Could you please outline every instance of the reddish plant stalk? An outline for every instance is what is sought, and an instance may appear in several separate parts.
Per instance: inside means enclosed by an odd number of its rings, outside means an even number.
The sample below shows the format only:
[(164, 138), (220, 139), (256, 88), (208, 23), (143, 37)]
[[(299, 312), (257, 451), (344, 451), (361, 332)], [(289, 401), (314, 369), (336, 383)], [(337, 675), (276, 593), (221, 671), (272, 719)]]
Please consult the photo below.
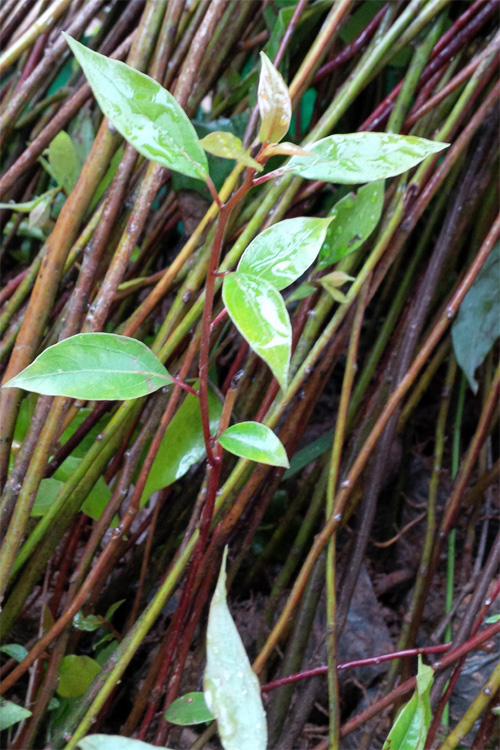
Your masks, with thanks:
[[(408, 657), (413, 657), (425, 654), (446, 653), (450, 648), (450, 643), (433, 646), (409, 649), (385, 654), (378, 656), (342, 662), (337, 665), (337, 671), (341, 671), (361, 667), (380, 664), (391, 660)], [(328, 665), (324, 665), (280, 678), (261, 686), (261, 692), (268, 692), (284, 685), (296, 682), (305, 679), (328, 673)]]

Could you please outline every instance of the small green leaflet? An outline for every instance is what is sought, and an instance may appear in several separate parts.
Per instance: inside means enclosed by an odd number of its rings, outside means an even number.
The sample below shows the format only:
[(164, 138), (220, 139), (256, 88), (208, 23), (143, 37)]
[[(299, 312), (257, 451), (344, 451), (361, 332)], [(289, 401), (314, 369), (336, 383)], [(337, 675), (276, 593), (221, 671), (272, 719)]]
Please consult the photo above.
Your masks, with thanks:
[(17, 704), (10, 701), (5, 701), (3, 699), (0, 703), (0, 732), (16, 724), (32, 715), (32, 712), (25, 708)]
[(258, 101), (261, 123), (258, 137), (261, 142), (269, 141), (273, 143), (279, 142), (285, 136), (289, 129), (291, 118), (291, 101), (288, 88), (280, 73), (275, 68), (265, 53), (261, 51), (261, 70), (258, 87)]
[(260, 423), (250, 421), (241, 423), (228, 427), (219, 437), (219, 442), (224, 448), (235, 455), (257, 462), (280, 467), (289, 468), (289, 463), (285, 449), (282, 443), (270, 428)]
[(80, 173), (81, 166), (74, 146), (70, 136), (64, 131), (60, 131), (49, 145), (48, 154), (48, 160), (51, 172), (58, 185), (68, 194), (73, 190)]
[(205, 723), (213, 721), (215, 717), (208, 708), (206, 704), (203, 692), (191, 692), (175, 700), (168, 708), (164, 715), (166, 720), (171, 723), (183, 726)]
[(100, 665), (93, 659), (87, 656), (69, 655), (64, 657), (61, 663), (59, 671), (59, 682), (57, 692), (61, 697), (70, 698), (78, 697), (84, 694), (94, 679), (101, 669)]
[(400, 711), (383, 746), (383, 750), (424, 750), (428, 731), (431, 719), (430, 694), (434, 673), (432, 668), (423, 664), (420, 655), (419, 658), (417, 680), (417, 688), (411, 699)]
[[(142, 506), (154, 492), (168, 486), (185, 474), (191, 466), (201, 460), (205, 455), (205, 450), (198, 397), (189, 393), (168, 426), (148, 476), (141, 500)], [(222, 411), (222, 403), (209, 387), (208, 395), (210, 426), (212, 433), (216, 432)]]
[(235, 326), (251, 347), (268, 365), (282, 388), (286, 388), (288, 377), (292, 338), (291, 323), (282, 297), (274, 286), (262, 278), (239, 272), (231, 273), (224, 277), (222, 296), (229, 315)]
[(457, 361), (464, 372), (474, 393), (478, 391), (478, 383), (474, 376), (476, 370), (482, 363), (500, 335), (500, 299), (499, 295), (500, 273), (500, 243), (497, 243), (492, 249), (480, 272), (462, 302), (451, 330), (453, 347)]
[(366, 183), (391, 177), (402, 173), (415, 166), (429, 155), (437, 153), (450, 145), (413, 136), (403, 136), (394, 134), (367, 132), (329, 136), (308, 146), (307, 150), (316, 155), (316, 158), (293, 156), (284, 168), (307, 179), (344, 184)]
[(29, 214), (38, 205), (45, 202), (47, 198), (51, 198), (60, 188), (54, 188), (38, 196), (30, 201), (21, 203), (7, 202), (0, 202), (0, 209), (9, 209), (21, 213), (25, 213)]
[(500, 614), (495, 614), (497, 615), (493, 615), (485, 619), (485, 624), (493, 624), (499, 621), (500, 619)]
[(263, 708), (259, 682), (251, 667), (242, 642), (228, 608), (226, 598), (226, 568), (227, 550), (226, 546), (216, 589), (210, 607), (207, 631), (207, 661), (204, 677), (204, 692), (207, 705), (216, 718), (221, 742), (225, 750), (265, 750), (267, 745), (267, 729), (265, 713)]
[(46, 395), (65, 396), (85, 400), (128, 400), (149, 394), (171, 383), (171, 378), (166, 369), (147, 346), (139, 340), (114, 334), (100, 333), (82, 333), (68, 338), (49, 347), (36, 358), (34, 362), (2, 387), (18, 388)]
[(87, 632), (92, 632), (102, 627), (103, 626), (103, 622), (102, 618), (91, 614), (85, 617), (80, 610), (73, 618), (73, 627), (79, 630)]
[(375, 229), (380, 219), (384, 201), (384, 181), (380, 180), (361, 187), (356, 194), (350, 193), (337, 202), (331, 212), (331, 221), (326, 233), (326, 237), (320, 252), (320, 257), (318, 268), (322, 269), (337, 262), (359, 248)]
[(186, 114), (171, 93), (151, 78), (119, 61), (113, 60), (91, 50), (62, 32), (73, 53), (82, 67), (100, 108), (113, 125), (130, 144), (145, 157), (167, 168), (204, 181), (208, 171), (206, 155), (200, 145), (194, 128)]
[(232, 133), (224, 131), (215, 131), (208, 134), (200, 140), (200, 143), (207, 152), (219, 157), (230, 159), (234, 159), (241, 163), (258, 171), (262, 171), (264, 167), (252, 158), (249, 152), (243, 146), (241, 139)]
[(277, 223), (264, 230), (247, 247), (242, 256), (237, 269), (237, 274), (244, 273), (262, 278), (279, 290), (286, 288), (301, 276), (314, 262), (326, 238), (330, 219), (303, 217), (285, 220)]
[[(123, 737), (119, 735), (114, 735), (94, 734), (86, 737), (78, 742), (77, 745), (81, 750), (153, 750), (154, 746), (148, 743), (143, 742), (139, 740)], [(164, 748), (164, 750), (169, 750), (169, 748)]]
[(28, 653), (25, 647), (19, 644), (6, 644), (0, 647), (0, 652), (5, 654), (19, 662), (23, 661), (27, 654)]

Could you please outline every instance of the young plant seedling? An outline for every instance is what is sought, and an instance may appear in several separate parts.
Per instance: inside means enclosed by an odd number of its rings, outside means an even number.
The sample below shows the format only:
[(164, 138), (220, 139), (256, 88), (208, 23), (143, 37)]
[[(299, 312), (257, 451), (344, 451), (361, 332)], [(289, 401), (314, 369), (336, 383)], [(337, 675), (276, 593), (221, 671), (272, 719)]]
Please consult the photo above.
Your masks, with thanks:
[[(205, 501), (201, 516), (199, 537), (184, 590), (187, 596), (208, 540), (221, 470), (223, 449), (245, 459), (285, 468), (289, 465), (284, 446), (268, 426), (253, 421), (229, 425), (237, 386), (229, 388), (221, 411), (214, 423), (210, 415), (209, 363), (211, 327), (224, 235), (232, 211), (254, 186), (289, 172), (305, 179), (347, 184), (374, 183), (359, 190), (353, 209), (339, 203), (336, 215), (324, 218), (306, 216), (280, 221), (259, 234), (246, 248), (236, 269), (223, 275), (222, 300), (230, 319), (254, 352), (266, 363), (283, 390), (287, 390), (292, 344), (292, 327), (281, 291), (301, 277), (316, 261), (321, 251), (320, 266), (325, 268), (356, 247), (372, 231), (378, 220), (383, 196), (383, 180), (405, 172), (448, 145), (416, 137), (376, 133), (334, 134), (303, 147), (281, 142), (290, 128), (292, 109), (290, 94), (283, 78), (263, 52), (258, 91), (258, 104), (261, 118), (257, 153), (253, 154), (233, 134), (219, 131), (200, 140), (191, 122), (175, 98), (156, 81), (121, 62), (102, 56), (65, 35), (108, 122), (144, 157), (169, 169), (206, 183), (219, 209), (204, 292), (199, 359), (199, 384), (196, 390), (172, 377), (151, 350), (138, 340), (108, 333), (77, 334), (46, 349), (34, 362), (3, 386), (86, 400), (121, 400), (139, 398), (174, 383), (189, 391), (198, 401), (208, 473)], [(218, 194), (209, 173), (206, 152), (237, 161), (245, 169), (242, 183), (224, 203)], [(368, 201), (372, 204), (370, 217), (331, 252), (322, 251), (332, 222)], [(275, 171), (263, 172), (270, 155), (290, 156), (289, 161)], [(217, 715), (218, 709), (212, 677), (205, 677), (211, 710)], [(225, 575), (221, 574), (215, 597), (222, 600)], [(223, 738), (225, 748), (246, 747), (242, 742), (236, 746)], [(265, 740), (251, 747), (265, 747)]]

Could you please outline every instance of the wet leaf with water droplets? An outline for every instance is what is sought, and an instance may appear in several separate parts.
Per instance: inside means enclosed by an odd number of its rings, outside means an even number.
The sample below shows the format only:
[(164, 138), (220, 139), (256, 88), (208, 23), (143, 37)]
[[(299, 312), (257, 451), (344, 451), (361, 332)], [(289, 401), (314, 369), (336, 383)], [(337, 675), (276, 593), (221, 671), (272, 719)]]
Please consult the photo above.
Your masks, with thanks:
[(249, 245), (243, 254), (238, 266), (237, 273), (246, 273), (264, 279), (279, 290), (287, 287), (302, 275), (314, 262), (325, 240), (330, 219), (305, 217), (299, 217), (282, 221), (269, 227), (259, 234)]
[(6, 388), (20, 388), (45, 395), (64, 396), (85, 400), (129, 400), (151, 393), (171, 383), (171, 377), (164, 366), (144, 343), (135, 339), (114, 334), (102, 333), (82, 333), (68, 338), (49, 347), (38, 356), (34, 362), (2, 386)]
[(167, 168), (204, 181), (208, 171), (206, 155), (200, 145), (196, 132), (187, 115), (171, 93), (150, 77), (119, 61), (111, 59), (92, 51), (63, 32), (65, 39), (82, 67), (100, 108), (116, 129), (137, 151), (147, 158)]
[(269, 59), (265, 53), (261, 52), (261, 70), (258, 87), (258, 103), (261, 120), (261, 124), (258, 136), (261, 142), (269, 141), (273, 143), (279, 142), (288, 132), (291, 119), (291, 101), (288, 88), (282, 76)]
[(225, 750), (265, 750), (267, 745), (267, 729), (265, 713), (263, 708), (259, 682), (251, 667), (242, 642), (228, 608), (226, 598), (226, 569), (227, 547), (226, 547), (217, 586), (211, 603), (207, 631), (207, 663), (204, 675), (204, 687), (205, 699), (208, 707), (216, 717), (220, 739)]
[(270, 283), (259, 276), (238, 272), (225, 275), (222, 294), (228, 313), (236, 327), (251, 347), (268, 365), (284, 390), (287, 384), (291, 349), (292, 334), (290, 319), (280, 292)]
[(344, 184), (366, 183), (395, 176), (404, 172), (416, 165), (429, 155), (437, 153), (450, 145), (413, 136), (370, 132), (357, 133), (329, 136), (307, 146), (307, 150), (315, 154), (315, 158), (294, 156), (284, 168), (307, 179)]

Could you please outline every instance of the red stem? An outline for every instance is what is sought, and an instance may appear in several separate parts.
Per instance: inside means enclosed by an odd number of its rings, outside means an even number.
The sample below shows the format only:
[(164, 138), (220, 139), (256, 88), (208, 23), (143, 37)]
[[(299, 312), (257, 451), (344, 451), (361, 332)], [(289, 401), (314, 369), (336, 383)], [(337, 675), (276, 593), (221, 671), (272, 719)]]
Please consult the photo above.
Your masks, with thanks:
[[(450, 643), (427, 647), (408, 649), (397, 652), (393, 652), (378, 656), (344, 662), (337, 664), (337, 671), (341, 671), (375, 664), (376, 665), (388, 661), (401, 658), (418, 656), (420, 654), (444, 653), (450, 649)], [(324, 665), (315, 668), (281, 678), (261, 686), (261, 692), (267, 692), (284, 685), (292, 683), (308, 678), (328, 673), (328, 665)]]

